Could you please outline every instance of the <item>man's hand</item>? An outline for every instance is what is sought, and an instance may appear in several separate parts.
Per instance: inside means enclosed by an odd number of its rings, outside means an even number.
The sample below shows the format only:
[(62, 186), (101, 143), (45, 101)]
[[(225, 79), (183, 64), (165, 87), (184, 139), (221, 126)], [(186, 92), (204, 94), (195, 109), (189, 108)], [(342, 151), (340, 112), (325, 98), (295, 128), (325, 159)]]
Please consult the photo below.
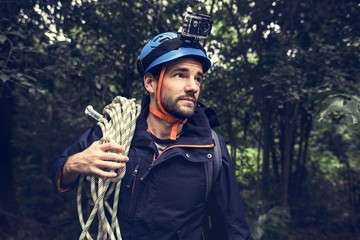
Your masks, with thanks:
[(102, 177), (113, 178), (117, 176), (116, 171), (119, 169), (124, 167), (126, 162), (128, 161), (128, 157), (122, 154), (125, 150), (123, 146), (113, 143), (103, 143), (101, 144), (97, 141), (83, 151), (73, 155), (69, 157), (63, 168), (62, 173), (61, 182), (63, 185), (67, 185), (75, 181), (80, 174), (91, 175), (96, 175)]

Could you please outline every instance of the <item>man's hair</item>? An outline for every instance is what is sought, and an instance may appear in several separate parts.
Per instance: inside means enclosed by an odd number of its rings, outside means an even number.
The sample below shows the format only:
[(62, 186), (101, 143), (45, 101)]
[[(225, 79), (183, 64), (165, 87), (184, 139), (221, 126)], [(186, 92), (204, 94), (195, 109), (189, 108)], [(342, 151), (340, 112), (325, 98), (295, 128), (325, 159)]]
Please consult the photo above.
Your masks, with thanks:
[[(160, 75), (163, 64), (159, 64), (161, 65), (158, 65), (152, 68), (147, 72), (150, 73), (157, 79), (161, 76)], [(177, 59), (187, 58), (190, 58), (195, 60), (199, 62), (200, 62), (204, 69), (204, 64), (202, 60), (204, 60), (200, 57), (196, 56), (184, 56)], [(175, 59), (171, 61), (177, 60)]]
[(162, 64), (158, 65), (152, 68), (147, 72), (150, 73), (158, 80), (159, 79), (162, 67)]

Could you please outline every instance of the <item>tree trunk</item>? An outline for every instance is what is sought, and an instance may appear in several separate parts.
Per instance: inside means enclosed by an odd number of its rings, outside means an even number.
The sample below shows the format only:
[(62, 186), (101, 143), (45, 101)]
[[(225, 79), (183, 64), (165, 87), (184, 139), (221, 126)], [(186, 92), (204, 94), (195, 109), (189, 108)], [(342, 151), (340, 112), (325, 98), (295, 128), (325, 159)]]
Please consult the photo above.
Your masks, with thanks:
[(226, 120), (226, 127), (228, 135), (229, 136), (228, 139), (231, 149), (230, 150), (230, 155), (236, 166), (236, 148), (237, 150), (236, 138), (235, 134), (233, 130), (232, 117), (231, 111), (228, 108), (228, 112), (227, 116), (228, 116)]
[[(291, 169), (292, 156), (294, 145), (294, 135), (296, 131), (296, 125), (298, 108), (298, 104), (293, 105), (291, 104), (286, 104), (285, 115), (285, 134), (284, 151), (283, 174), (282, 190), (281, 201), (281, 205), (286, 207), (289, 203), (289, 184)], [(294, 112), (291, 111), (294, 110)]]
[[(0, 163), (0, 209), (1, 209), (7, 212), (16, 212), (16, 207), (14, 195), (14, 186), (12, 166), (12, 150), (11, 146), (12, 126), (12, 121), (14, 105), (14, 98), (11, 94), (11, 89), (7, 83), (1, 83), (0, 88), (3, 90), (0, 94), (0, 146), (0, 154), (1, 158)], [(4, 228), (4, 230), (9, 229), (9, 222), (6, 216), (0, 215), (0, 226)]]
[(266, 103), (266, 107), (263, 108), (264, 112), (263, 110), (261, 114), (262, 124), (262, 129), (263, 151), (263, 155), (262, 176), (262, 185), (261, 190), (263, 199), (268, 200), (269, 200), (270, 196), (269, 182), (270, 178), (270, 157), (271, 147), (270, 149), (271, 139), (270, 141), (271, 136), (270, 131), (271, 131), (270, 126), (270, 113), (268, 105), (268, 103), (265, 99)]
[(297, 154), (295, 174), (294, 175), (294, 180), (291, 189), (293, 189), (291, 195), (291, 199), (293, 203), (299, 198), (302, 191), (302, 187), (303, 183), (306, 179), (306, 161), (308, 148), (308, 144), (310, 136), (310, 134), (312, 126), (312, 120), (309, 114), (303, 109), (301, 111), (301, 115), (302, 115), (300, 124), (301, 124), (300, 128), (300, 132), (299, 149)]

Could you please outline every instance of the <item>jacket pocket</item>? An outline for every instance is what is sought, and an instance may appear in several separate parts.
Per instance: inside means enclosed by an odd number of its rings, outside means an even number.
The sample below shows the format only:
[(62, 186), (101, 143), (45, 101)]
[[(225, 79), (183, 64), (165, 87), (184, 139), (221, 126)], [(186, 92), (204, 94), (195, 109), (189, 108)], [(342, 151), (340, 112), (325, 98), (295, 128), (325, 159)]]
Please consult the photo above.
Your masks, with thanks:
[(186, 235), (186, 230), (183, 225), (181, 228), (177, 230), (176, 235), (177, 233), (177, 239), (179, 240), (183, 240), (188, 239), (188, 236), (186, 236), (187, 234)]
[(135, 210), (136, 202), (136, 194), (137, 176), (139, 167), (139, 163), (138, 162), (132, 174), (132, 176), (129, 182), (127, 183), (126, 188), (128, 189), (129, 193), (129, 202), (127, 216), (128, 218), (132, 218), (133, 215)]
[(177, 232), (177, 239), (179, 240), (183, 240), (183, 232), (180, 228), (179, 230), (177, 230), (176, 234)]

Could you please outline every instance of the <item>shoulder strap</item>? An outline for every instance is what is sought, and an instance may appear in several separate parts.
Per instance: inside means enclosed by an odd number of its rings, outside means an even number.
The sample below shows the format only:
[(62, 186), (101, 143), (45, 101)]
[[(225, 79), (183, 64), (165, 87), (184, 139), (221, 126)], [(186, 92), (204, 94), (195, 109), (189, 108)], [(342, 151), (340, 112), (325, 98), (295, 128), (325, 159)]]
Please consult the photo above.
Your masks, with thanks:
[(212, 134), (212, 138), (213, 138), (215, 143), (214, 152), (215, 161), (206, 162), (205, 165), (206, 186), (206, 199), (207, 199), (211, 190), (220, 171), (220, 170), (222, 163), (222, 157), (219, 139), (216, 133), (212, 128), (211, 130)]

